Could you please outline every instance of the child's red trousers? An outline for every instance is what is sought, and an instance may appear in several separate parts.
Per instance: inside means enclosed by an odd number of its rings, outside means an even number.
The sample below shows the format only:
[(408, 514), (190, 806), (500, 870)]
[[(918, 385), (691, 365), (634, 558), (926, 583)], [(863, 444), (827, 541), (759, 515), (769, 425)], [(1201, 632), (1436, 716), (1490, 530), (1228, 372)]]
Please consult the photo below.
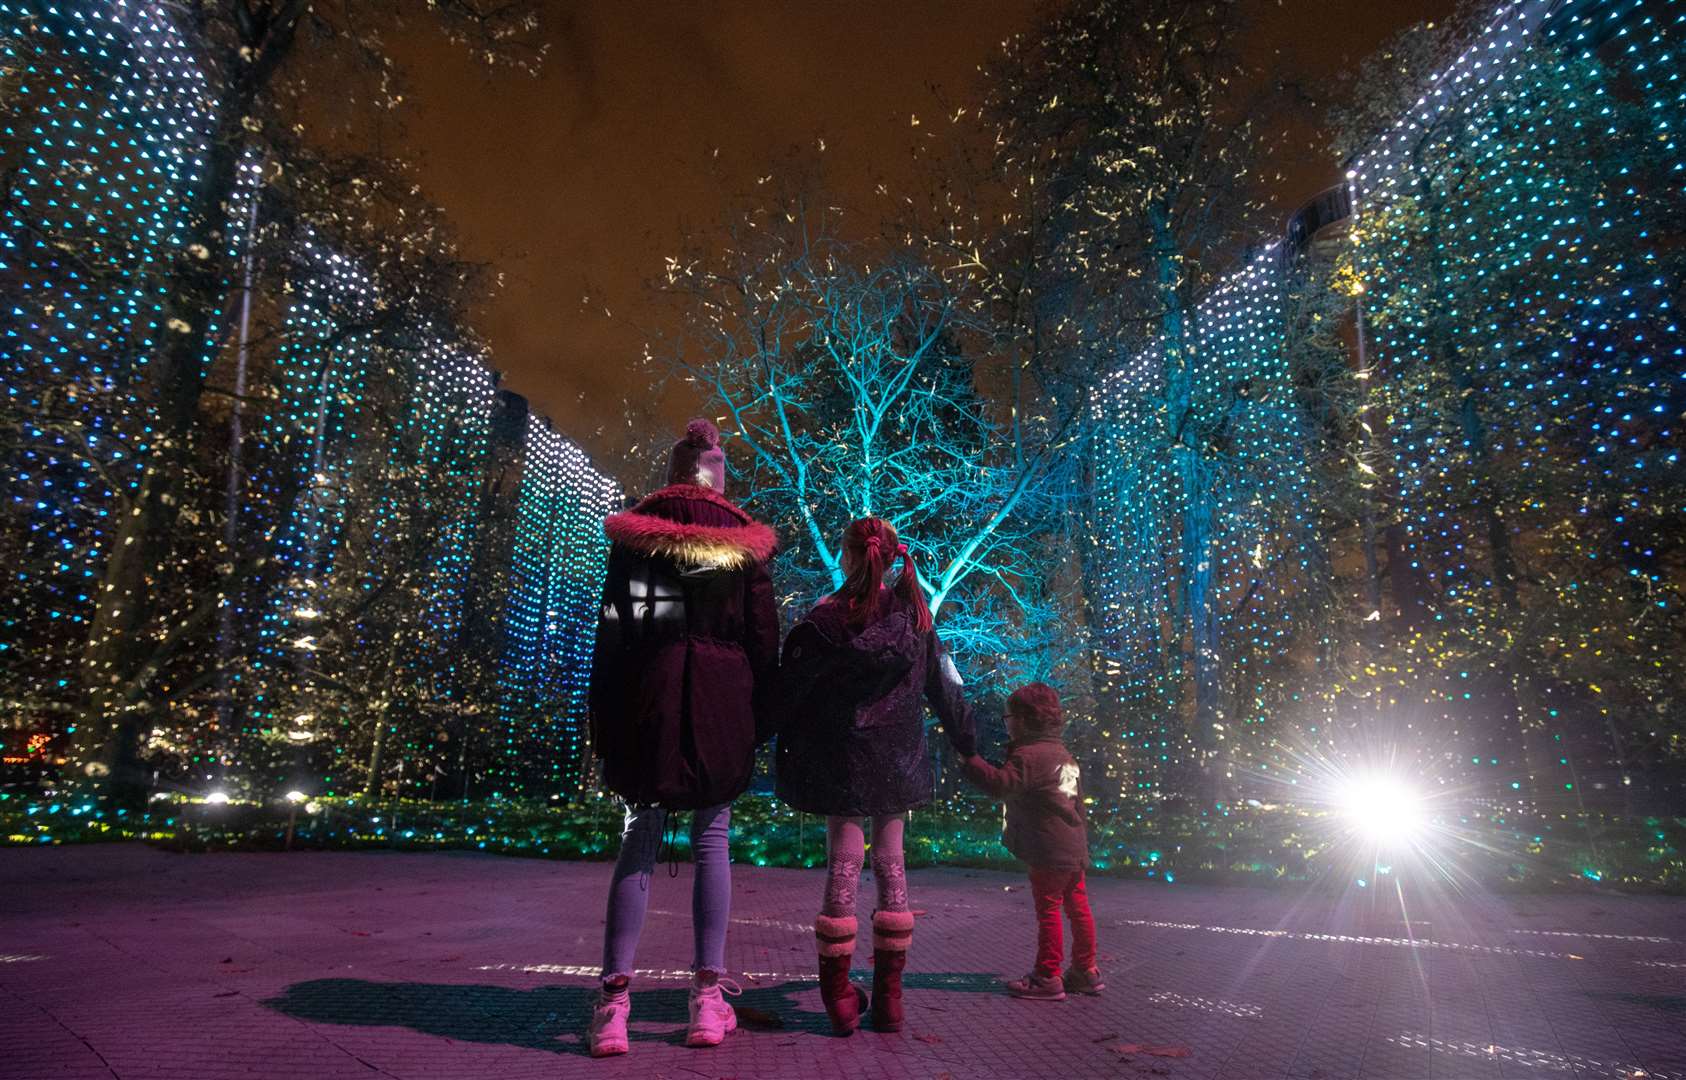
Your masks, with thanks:
[(1096, 929), (1086, 892), (1084, 870), (1071, 871), (1031, 866), (1029, 873), (1030, 885), (1038, 923), (1038, 946), (1035, 973), (1042, 977), (1058, 976), (1064, 957), (1062, 908), (1071, 921), (1073, 941), (1072, 968), (1081, 971), (1096, 969)]

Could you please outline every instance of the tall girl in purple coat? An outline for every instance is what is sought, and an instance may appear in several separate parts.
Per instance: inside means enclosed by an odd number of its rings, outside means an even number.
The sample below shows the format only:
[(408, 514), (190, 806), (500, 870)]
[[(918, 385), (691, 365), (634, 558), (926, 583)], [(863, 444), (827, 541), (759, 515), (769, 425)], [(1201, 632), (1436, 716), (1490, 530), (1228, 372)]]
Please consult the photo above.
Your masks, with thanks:
[[(778, 697), (777, 793), (797, 810), (827, 816), (828, 862), (823, 904), (815, 925), (822, 998), (835, 1033), (846, 1036), (856, 1030), (867, 995), (849, 979), (857, 932), (856, 895), (865, 857), (867, 821), (871, 822), (871, 856), (878, 903), (872, 918), (874, 966), (871, 1018), (876, 1031), (898, 1031), (903, 1021), (901, 978), (913, 929), (904, 869), (903, 832), (908, 811), (931, 801), (934, 779), (925, 736), (925, 705), (934, 709), (952, 746), (965, 759), (976, 749), (972, 717), (961, 692), (961, 681), (935, 633), (910, 554), (889, 522), (870, 516), (849, 524), (842, 542), (843, 587), (817, 605), (791, 632), (783, 648)], [(885, 587), (885, 576), (897, 561), (902, 566), (893, 588)]]
[(624, 831), (608, 900), (601, 988), (587, 1035), (593, 1057), (624, 1053), (628, 1050), (629, 985), (664, 827), (671, 811), (691, 811), (691, 848), (696, 865), (692, 902), (694, 945), (687, 1045), (712, 1047), (737, 1026), (734, 1010), (722, 997), (721, 978), (731, 890), (728, 840), (731, 802), (748, 787), (756, 746), (771, 733), (762, 707), (777, 668), (779, 626), (767, 564), (776, 547), (774, 532), (722, 496), (726, 462), (713, 424), (694, 419), (670, 456), (669, 485), (604, 523), (611, 544), (590, 687), (593, 746), (606, 783), (626, 804)]

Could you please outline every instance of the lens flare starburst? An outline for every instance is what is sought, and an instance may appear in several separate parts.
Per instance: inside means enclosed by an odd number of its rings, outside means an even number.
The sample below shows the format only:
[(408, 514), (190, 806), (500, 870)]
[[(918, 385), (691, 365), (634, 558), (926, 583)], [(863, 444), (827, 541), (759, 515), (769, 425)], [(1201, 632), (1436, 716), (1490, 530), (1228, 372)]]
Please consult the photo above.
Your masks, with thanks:
[(1429, 820), (1424, 797), (1404, 778), (1383, 772), (1367, 772), (1342, 779), (1336, 784), (1333, 802), (1334, 810), (1357, 838), (1381, 851), (1394, 852), (1405, 850), (1424, 839), (1428, 832)]

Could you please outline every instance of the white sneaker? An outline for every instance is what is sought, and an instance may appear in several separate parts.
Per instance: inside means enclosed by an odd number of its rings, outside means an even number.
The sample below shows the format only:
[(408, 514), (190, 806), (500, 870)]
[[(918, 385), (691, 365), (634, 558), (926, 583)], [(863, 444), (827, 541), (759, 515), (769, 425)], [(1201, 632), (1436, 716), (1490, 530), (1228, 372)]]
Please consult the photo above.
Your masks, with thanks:
[(630, 992), (628, 987), (614, 993), (600, 987), (588, 1030), (589, 1053), (593, 1057), (605, 1057), (628, 1053), (629, 1048), (627, 1026), (630, 1010)]
[(710, 985), (701, 986), (694, 976), (689, 997), (690, 1022), (685, 1044), (690, 1047), (710, 1047), (719, 1045), (725, 1036), (737, 1028), (736, 1013), (732, 1006), (724, 1000), (723, 993), (735, 996), (742, 994), (742, 988), (732, 980), (720, 978)]

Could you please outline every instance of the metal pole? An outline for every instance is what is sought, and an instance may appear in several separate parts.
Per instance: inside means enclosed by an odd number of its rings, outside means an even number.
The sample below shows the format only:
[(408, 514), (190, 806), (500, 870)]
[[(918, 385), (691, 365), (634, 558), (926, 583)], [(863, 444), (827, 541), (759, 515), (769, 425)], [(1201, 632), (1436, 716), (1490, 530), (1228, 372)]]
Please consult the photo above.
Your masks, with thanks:
[[(246, 232), (233, 403), (230, 416), (228, 469), (226, 478), (224, 543), (229, 559), (233, 561), (238, 535), (242, 488), (243, 407), (247, 387), (252, 299), (255, 271), (255, 244), (258, 219), (259, 195), (255, 187), (251, 193)], [(225, 589), (221, 602), (217, 640), (218, 660), (218, 723), (220, 736), (226, 741), (232, 717), (229, 665), (234, 646), (234, 607)], [(230, 577), (231, 584), (239, 579)]]

